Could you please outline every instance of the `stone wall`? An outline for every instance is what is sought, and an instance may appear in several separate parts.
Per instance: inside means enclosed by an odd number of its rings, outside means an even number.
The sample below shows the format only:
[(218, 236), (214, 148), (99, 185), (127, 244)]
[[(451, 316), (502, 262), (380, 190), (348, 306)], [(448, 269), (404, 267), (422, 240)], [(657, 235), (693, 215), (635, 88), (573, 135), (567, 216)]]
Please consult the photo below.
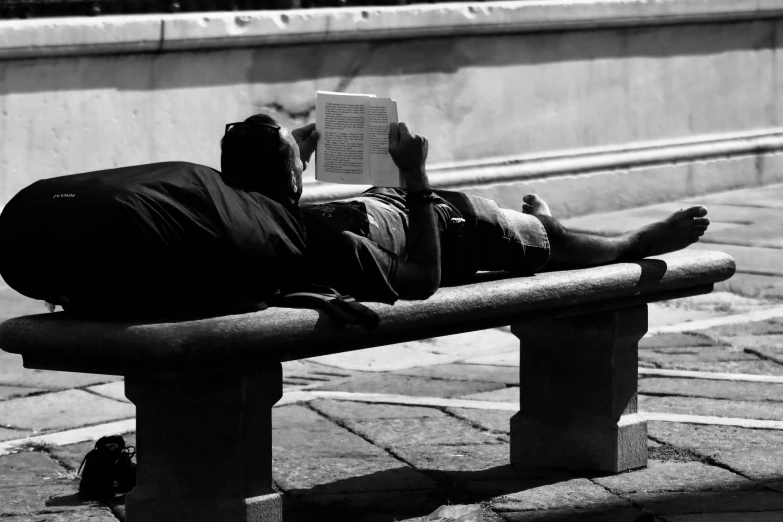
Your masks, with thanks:
[[(219, 167), (219, 142), (225, 124), (258, 112), (269, 112), (291, 126), (314, 120), (314, 92), (319, 89), (391, 96), (398, 101), (400, 118), (429, 137), (431, 173), (436, 186), (460, 188), (495, 198), (503, 205), (517, 207), (522, 194), (533, 189), (552, 202), (563, 217), (656, 202), (680, 196), (783, 181), (779, 152), (783, 149), (783, 128), (778, 128), (783, 109), (777, 89), (783, 69), (777, 50), (783, 25), (783, 0), (658, 0), (445, 4), (398, 7), (57, 19), (0, 22), (0, 207), (23, 187), (40, 178), (126, 165), (169, 160), (185, 160)], [(354, 193), (358, 187), (308, 184), (305, 199), (313, 201)]]

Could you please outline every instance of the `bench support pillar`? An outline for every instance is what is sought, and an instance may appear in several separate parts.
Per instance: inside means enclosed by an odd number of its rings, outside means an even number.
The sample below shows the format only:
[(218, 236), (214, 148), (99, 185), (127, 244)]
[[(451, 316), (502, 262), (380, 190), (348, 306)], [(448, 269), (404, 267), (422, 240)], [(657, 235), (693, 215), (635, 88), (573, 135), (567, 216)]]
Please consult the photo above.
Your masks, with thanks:
[(638, 342), (647, 331), (647, 305), (633, 307), (568, 317), (522, 321), (512, 325), (512, 331), (520, 340), (520, 411), (511, 419), (511, 462), (515, 465), (533, 467), (552, 467), (619, 472), (647, 465), (647, 423), (637, 414), (637, 386)]
[(172, 521), (207, 522), (282, 522), (282, 497), (272, 490), (272, 406), (282, 397), (282, 369), (280, 363), (272, 363), (261, 369), (234, 373), (184, 374), (162, 377), (127, 377), (125, 383), (126, 395), (137, 407), (137, 446), (138, 450), (137, 487), (128, 494), (126, 500), (127, 522), (168, 522)]

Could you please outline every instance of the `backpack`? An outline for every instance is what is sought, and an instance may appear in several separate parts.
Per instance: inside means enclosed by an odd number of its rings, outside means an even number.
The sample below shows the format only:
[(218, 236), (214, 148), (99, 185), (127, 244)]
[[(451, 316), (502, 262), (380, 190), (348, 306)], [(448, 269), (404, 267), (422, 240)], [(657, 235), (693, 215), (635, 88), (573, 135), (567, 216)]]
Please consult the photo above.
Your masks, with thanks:
[(61, 306), (67, 311), (102, 317), (170, 314), (215, 313), (234, 310), (266, 300), (282, 286), (297, 280), (305, 254), (305, 232), (299, 214), (260, 194), (242, 191), (225, 184), (218, 170), (186, 162), (168, 162), (91, 172), (36, 181), (13, 197), (0, 214), (0, 240), (5, 248), (0, 260), (0, 275), (9, 286), (25, 296)]
[(135, 448), (131, 446), (126, 447), (124, 439), (120, 436), (104, 436), (97, 441), (93, 450), (87, 453), (80, 466), (78, 472), (81, 476), (79, 487), (79, 498), (83, 500), (107, 500), (112, 498), (118, 493), (126, 493), (136, 486), (136, 465), (131, 460), (135, 453)]

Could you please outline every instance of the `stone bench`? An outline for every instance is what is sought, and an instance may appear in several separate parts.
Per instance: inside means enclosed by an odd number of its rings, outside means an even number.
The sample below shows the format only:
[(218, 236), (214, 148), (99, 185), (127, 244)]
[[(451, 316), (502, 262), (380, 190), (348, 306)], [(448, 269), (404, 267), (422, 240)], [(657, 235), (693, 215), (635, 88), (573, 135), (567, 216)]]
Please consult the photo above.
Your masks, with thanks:
[(323, 312), (307, 309), (272, 308), (254, 313), (175, 322), (95, 322), (71, 319), (64, 312), (11, 319), (0, 325), (0, 348), (23, 356), (27, 368), (125, 375), (126, 395), (137, 407), (138, 486), (125, 499), (128, 522), (282, 521), (282, 499), (272, 490), (271, 408), (282, 396), (282, 361), (286, 361), (507, 325), (521, 341), (520, 410), (511, 420), (511, 461), (514, 465), (598, 470), (617, 472), (647, 465), (646, 423), (637, 412), (637, 344), (647, 329), (647, 303), (711, 292), (714, 283), (730, 278), (736, 268), (733, 259), (722, 252), (685, 251), (639, 261), (580, 270), (544, 273), (529, 277), (479, 276), (469, 284), (441, 289), (425, 301), (401, 301), (394, 305), (368, 304), (380, 317), (380, 326), (372, 331), (352, 326), (337, 328)]

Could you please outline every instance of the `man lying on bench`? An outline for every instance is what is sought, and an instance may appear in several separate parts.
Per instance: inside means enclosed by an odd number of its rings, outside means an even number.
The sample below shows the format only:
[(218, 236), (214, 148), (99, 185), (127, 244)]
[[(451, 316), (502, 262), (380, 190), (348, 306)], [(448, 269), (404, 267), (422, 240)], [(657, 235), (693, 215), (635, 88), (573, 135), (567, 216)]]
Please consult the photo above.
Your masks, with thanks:
[(389, 152), (405, 182), (406, 189), (372, 188), (355, 198), (321, 204), (298, 206), (302, 190), (302, 174), (315, 149), (319, 137), (313, 123), (290, 132), (268, 115), (258, 114), (230, 126), (222, 140), (221, 169), (226, 183), (242, 190), (258, 192), (284, 205), (306, 228), (309, 265), (305, 278), (363, 299), (393, 302), (399, 298), (427, 298), (443, 283), (457, 282), (481, 270), (505, 270), (528, 274), (555, 267), (585, 267), (678, 251), (699, 240), (709, 225), (706, 207), (690, 207), (637, 230), (611, 238), (568, 230), (554, 218), (546, 202), (533, 193), (523, 197), (522, 212), (500, 208), (491, 200), (459, 192), (430, 189), (425, 165), (428, 151), (427, 138), (410, 130), (405, 123), (390, 124)]

